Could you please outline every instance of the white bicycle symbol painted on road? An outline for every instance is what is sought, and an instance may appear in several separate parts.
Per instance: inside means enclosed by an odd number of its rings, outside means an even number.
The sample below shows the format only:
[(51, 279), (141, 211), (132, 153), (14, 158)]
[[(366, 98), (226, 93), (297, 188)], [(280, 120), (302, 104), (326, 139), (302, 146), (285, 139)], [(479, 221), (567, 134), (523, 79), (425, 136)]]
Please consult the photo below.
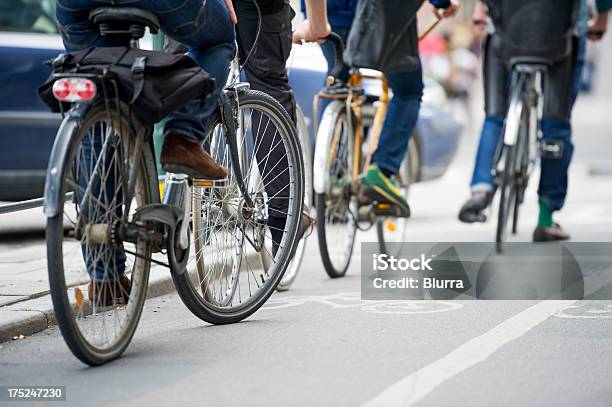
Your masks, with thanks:
[(607, 302), (603, 303), (597, 304), (572, 305), (565, 308), (557, 312), (554, 316), (559, 318), (572, 319), (612, 319), (612, 304)]
[(300, 306), (310, 303), (315, 303), (327, 305), (334, 309), (353, 309), (357, 308), (365, 312), (371, 313), (395, 315), (440, 313), (457, 310), (463, 307), (462, 303), (447, 301), (433, 301), (429, 300), (407, 301), (399, 301), (395, 300), (385, 301), (366, 301), (361, 299), (359, 292), (347, 292), (329, 295), (311, 296), (299, 296), (279, 297), (277, 296), (270, 298), (261, 310), (273, 310)]

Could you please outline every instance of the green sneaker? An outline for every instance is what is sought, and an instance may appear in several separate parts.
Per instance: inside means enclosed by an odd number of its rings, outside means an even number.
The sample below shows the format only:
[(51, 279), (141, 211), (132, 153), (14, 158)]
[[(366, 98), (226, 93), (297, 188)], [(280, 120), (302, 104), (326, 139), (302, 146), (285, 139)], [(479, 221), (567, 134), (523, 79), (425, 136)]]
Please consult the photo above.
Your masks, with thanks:
[(373, 164), (368, 167), (366, 174), (362, 179), (363, 193), (373, 201), (381, 203), (389, 203), (398, 207), (401, 211), (404, 217), (410, 217), (410, 208), (407, 201), (401, 196), (401, 192), (397, 185), (390, 179), (384, 175), (377, 165)]

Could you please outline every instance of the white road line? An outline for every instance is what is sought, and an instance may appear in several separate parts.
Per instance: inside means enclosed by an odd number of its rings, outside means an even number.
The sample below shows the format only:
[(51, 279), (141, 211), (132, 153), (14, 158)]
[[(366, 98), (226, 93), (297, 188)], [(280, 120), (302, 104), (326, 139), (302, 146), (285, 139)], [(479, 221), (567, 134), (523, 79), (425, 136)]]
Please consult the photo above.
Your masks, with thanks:
[(487, 332), (466, 342), (444, 357), (403, 378), (366, 403), (362, 407), (379, 407), (410, 406), (422, 400), (437, 387), (447, 380), (485, 360), (501, 347), (525, 334), (525, 333), (562, 309), (571, 305), (576, 301), (544, 301), (532, 306), (508, 319)]

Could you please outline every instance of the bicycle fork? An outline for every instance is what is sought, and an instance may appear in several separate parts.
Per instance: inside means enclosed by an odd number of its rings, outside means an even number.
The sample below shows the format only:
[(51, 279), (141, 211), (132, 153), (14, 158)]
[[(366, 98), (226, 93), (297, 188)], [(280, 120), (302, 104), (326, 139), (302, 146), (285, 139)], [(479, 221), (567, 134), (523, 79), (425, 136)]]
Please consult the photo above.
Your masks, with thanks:
[[(246, 208), (252, 209), (255, 207), (244, 181), (239, 153), (238, 136), (238, 130), (236, 120), (233, 113), (233, 107), (232, 100), (225, 91), (220, 97), (220, 107), (222, 120), (226, 130), (226, 140), (229, 150), (231, 165), (238, 188), (241, 193), (245, 203)], [(246, 146), (241, 147), (246, 148)]]

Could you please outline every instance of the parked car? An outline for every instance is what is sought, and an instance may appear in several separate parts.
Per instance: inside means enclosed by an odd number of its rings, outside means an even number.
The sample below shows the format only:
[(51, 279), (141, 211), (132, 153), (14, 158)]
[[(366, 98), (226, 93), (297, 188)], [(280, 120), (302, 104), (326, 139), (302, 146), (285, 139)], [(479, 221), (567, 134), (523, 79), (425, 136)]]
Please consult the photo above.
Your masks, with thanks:
[[(416, 165), (411, 167), (416, 171), (414, 178), (416, 182), (423, 181), (439, 177), (444, 174), (456, 152), (462, 128), (460, 123), (455, 120), (447, 106), (447, 98), (443, 87), (436, 82), (425, 78), (425, 89), (418, 122), (413, 135), (416, 142), (418, 157)], [(288, 64), (290, 82), (295, 94), (297, 102), (304, 113), (313, 151), (315, 139), (313, 117), (313, 99), (325, 82), (327, 64), (318, 46), (312, 45), (297, 46), (293, 48)], [(370, 80), (364, 82), (364, 88), (367, 94), (376, 96), (380, 94), (381, 88), (379, 82)]]
[(64, 49), (54, 20), (54, 0), (0, 0), (0, 200), (19, 200), (42, 196), (45, 172), (49, 155), (60, 120), (59, 115), (50, 113), (47, 107), (40, 101), (36, 92), (37, 88), (49, 76), (50, 68), (42, 63), (56, 55)]

